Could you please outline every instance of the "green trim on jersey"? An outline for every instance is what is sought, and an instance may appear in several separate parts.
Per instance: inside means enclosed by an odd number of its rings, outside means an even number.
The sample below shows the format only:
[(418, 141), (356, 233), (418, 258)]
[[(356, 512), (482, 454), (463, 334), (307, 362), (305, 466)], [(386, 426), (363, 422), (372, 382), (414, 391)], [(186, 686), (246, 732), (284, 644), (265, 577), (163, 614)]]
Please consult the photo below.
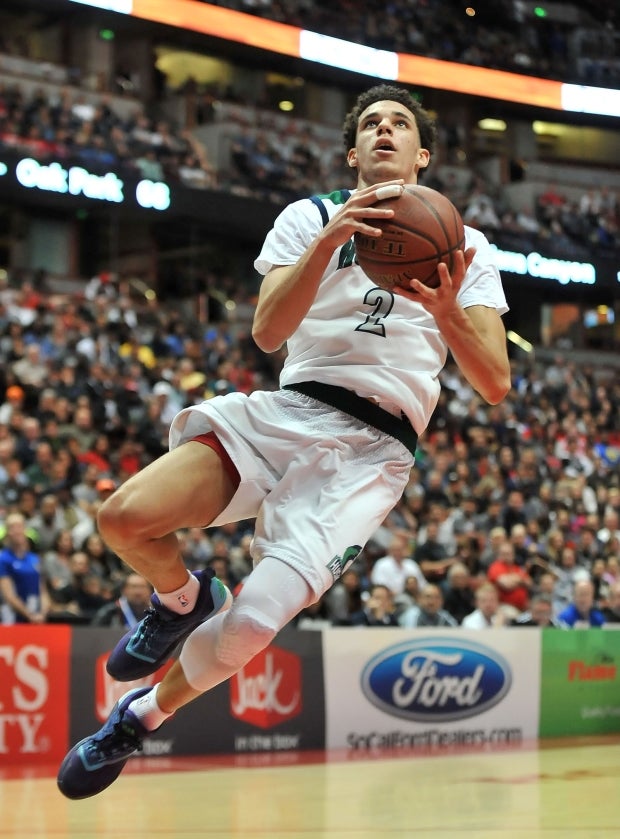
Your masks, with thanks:
[(316, 197), (322, 200), (329, 199), (334, 205), (344, 204), (349, 198), (351, 194), (350, 190), (345, 189), (341, 189), (325, 194), (317, 194)]
[[(324, 203), (325, 200), (329, 200), (333, 205), (343, 205), (349, 199), (351, 194), (350, 190), (342, 189), (326, 194), (318, 194), (310, 196), (309, 200), (317, 206), (321, 215), (324, 228), (330, 219)], [(355, 248), (353, 238), (349, 242), (344, 244), (341, 249), (338, 262), (338, 268), (343, 268), (351, 266), (355, 260)]]
[(352, 238), (342, 246), (339, 254), (338, 265), (339, 269), (350, 267), (356, 260), (356, 253), (354, 240)]

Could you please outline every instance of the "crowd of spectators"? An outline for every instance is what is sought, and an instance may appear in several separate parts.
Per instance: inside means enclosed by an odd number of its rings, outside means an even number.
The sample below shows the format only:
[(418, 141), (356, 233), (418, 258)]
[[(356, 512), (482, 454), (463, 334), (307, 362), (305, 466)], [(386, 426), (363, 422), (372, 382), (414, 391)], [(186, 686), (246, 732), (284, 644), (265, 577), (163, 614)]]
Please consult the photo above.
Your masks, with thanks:
[[(210, 110), (203, 118), (216, 122), (226, 120), (227, 163), (216, 166), (214, 160), (221, 157), (220, 149), (208, 149), (191, 130), (151, 115), (140, 105), (127, 118), (118, 113), (109, 94), (101, 94), (96, 105), (88, 102), (75, 88), (59, 87), (57, 94), (45, 94), (41, 88), (27, 95), (18, 82), (0, 86), (0, 148), (37, 159), (43, 163), (53, 160), (69, 165), (82, 165), (99, 174), (112, 170), (122, 177), (177, 182), (191, 188), (220, 189), (281, 204), (317, 192), (352, 185), (350, 170), (346, 167), (339, 132), (317, 124), (235, 102), (217, 99), (227, 95), (225, 90), (209, 91)], [(620, 202), (617, 192), (605, 185), (579, 191), (563, 190), (561, 183), (539, 188), (531, 205), (514, 206), (502, 184), (490, 182), (472, 170), (464, 169), (465, 177), (455, 178), (453, 167), (439, 167), (425, 174), (424, 183), (446, 193), (462, 213), (465, 223), (483, 230), (492, 240), (499, 234), (522, 249), (546, 248), (551, 254), (567, 259), (588, 260), (594, 248), (600, 255), (615, 254), (620, 246)]]
[(543, 247), (546, 252), (567, 260), (588, 260), (593, 252), (601, 256), (614, 256), (620, 247), (620, 194), (604, 183), (572, 194), (558, 183), (547, 183), (536, 195), (532, 206), (514, 207), (503, 191), (501, 185), (494, 185), (472, 172), (463, 187), (453, 176), (442, 177), (441, 172), (433, 172), (424, 183), (446, 194), (459, 210), (465, 223), (484, 232), (491, 241), (500, 233), (504, 242), (514, 240), (522, 250), (530, 251)]
[(96, 106), (70, 87), (59, 88), (57, 94), (47, 95), (42, 88), (30, 95), (25, 94), (19, 83), (0, 85), (0, 148), (33, 157), (43, 163), (51, 159), (71, 165), (85, 166), (98, 173), (113, 170), (122, 177), (145, 178), (156, 181), (180, 181), (188, 186), (199, 188), (216, 187), (216, 173), (205, 149), (189, 130), (173, 128), (167, 120), (148, 117), (142, 107), (137, 107), (129, 118), (123, 118), (114, 108), (111, 95), (102, 94)]
[(304, 0), (204, 0), (212, 5), (223, 6), (371, 47), (567, 81), (613, 87), (620, 81), (620, 62), (617, 55), (617, 11), (612, 4), (594, 2), (574, 7), (577, 19), (566, 13), (561, 16), (537, 15), (529, 4), (517, 2), (482, 4), (477, 13), (475, 5), (467, 7), (455, 0), (426, 0), (418, 3), (396, 0), (381, 4), (367, 0), (340, 0), (327, 4)]
[[(541, 248), (564, 259), (588, 260), (594, 250), (600, 256), (615, 255), (620, 247), (620, 194), (605, 184), (575, 191), (556, 183), (541, 184), (531, 204), (523, 201), (516, 207), (501, 183), (493, 183), (470, 168), (459, 167), (459, 178), (453, 166), (438, 166), (423, 174), (421, 182), (447, 195), (460, 212), (465, 223), (484, 232), (493, 241), (500, 233), (505, 242), (515, 241), (517, 248), (529, 251)], [(351, 183), (338, 138), (327, 138), (292, 120), (284, 130), (275, 115), (267, 111), (224, 106), (220, 117), (232, 123), (230, 167), (219, 173), (220, 184), (238, 194), (253, 195), (278, 202), (282, 202)]]
[[(402, 499), (353, 565), (326, 596), (300, 616), (298, 626), (339, 625), (478, 626), (549, 621), (570, 625), (611, 623), (620, 617), (620, 385), (615, 368), (582, 368), (560, 356), (550, 364), (513, 360), (513, 388), (502, 405), (486, 406), (450, 364), (441, 375), (443, 391), (428, 431), (421, 439), (411, 480)], [(279, 359), (261, 355), (243, 325), (228, 320), (204, 325), (132, 293), (127, 282), (106, 274), (95, 277), (80, 294), (54, 294), (25, 276), (0, 282), (0, 537), (0, 589), (4, 622), (66, 622), (103, 625), (133, 620), (148, 600), (148, 588), (101, 542), (95, 519), (101, 502), (132, 474), (166, 451), (168, 426), (177, 409), (221, 392), (276, 387)], [(195, 528), (180, 533), (182, 552), (190, 569), (211, 566), (234, 590), (249, 572), (252, 520), (211, 530)]]
[[(503, 184), (491, 182), (467, 167), (457, 167), (440, 165), (421, 175), (423, 183), (442, 192), (451, 199), (468, 225), (482, 230), (492, 241), (500, 233), (506, 243), (515, 242), (517, 248), (529, 251), (541, 248), (564, 259), (588, 260), (594, 250), (600, 256), (615, 255), (620, 247), (620, 194), (605, 183), (585, 189), (565, 188), (558, 182), (543, 184), (535, 190), (531, 205), (521, 200), (519, 206), (515, 206)], [(211, 120), (227, 124), (230, 138), (230, 162), (217, 175), (220, 186), (241, 195), (251, 195), (281, 203), (321, 191), (352, 185), (350, 170), (346, 167), (338, 133), (319, 133), (318, 127), (259, 108), (253, 108), (237, 103), (218, 102), (210, 116)]]

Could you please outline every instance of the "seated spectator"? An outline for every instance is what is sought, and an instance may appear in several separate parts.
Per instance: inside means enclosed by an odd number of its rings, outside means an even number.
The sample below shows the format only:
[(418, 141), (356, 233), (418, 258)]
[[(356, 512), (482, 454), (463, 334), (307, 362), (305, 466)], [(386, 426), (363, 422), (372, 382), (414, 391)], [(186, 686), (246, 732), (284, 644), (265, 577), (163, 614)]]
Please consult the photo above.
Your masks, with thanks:
[(54, 604), (62, 604), (66, 602), (65, 593), (71, 584), (73, 575), (71, 564), (71, 557), (73, 553), (73, 546), (72, 533), (70, 529), (66, 528), (59, 531), (52, 548), (43, 555), (42, 562), (42, 571), (50, 598)]
[(507, 620), (505, 614), (501, 608), (497, 588), (491, 583), (484, 583), (476, 590), (475, 597), (476, 609), (471, 613), (463, 618), (461, 625), (465, 628), (470, 629), (483, 629), (493, 627), (499, 627), (507, 625)]
[(123, 582), (125, 577), (126, 571), (122, 564), (120, 559), (111, 551), (103, 541), (98, 532), (94, 531), (85, 538), (80, 547), (83, 552), (89, 557), (90, 565), (91, 570), (101, 578), (107, 588), (112, 588), (113, 584)]
[(206, 566), (213, 570), (215, 576), (223, 582), (228, 587), (230, 591), (234, 591), (239, 586), (240, 582), (234, 575), (231, 567), (231, 563), (228, 555), (218, 555), (210, 558)]
[(293, 622), (296, 628), (302, 630), (319, 630), (332, 626), (332, 620), (328, 604), (324, 594), (319, 600), (311, 604), (305, 608), (294, 618)]
[(487, 569), (496, 558), (500, 547), (507, 540), (507, 533), (505, 527), (498, 525), (490, 528), (485, 545), (480, 555), (480, 564), (482, 569)]
[(24, 471), (28, 479), (29, 489), (33, 491), (37, 495), (49, 492), (54, 484), (54, 454), (53, 449), (49, 442), (41, 440), (37, 442), (35, 449), (35, 459), (33, 463), (26, 467)]
[(513, 547), (515, 558), (515, 563), (521, 567), (526, 567), (532, 555), (532, 550), (530, 552), (527, 528), (524, 524), (515, 524), (511, 529), (509, 536), (509, 540)]
[(444, 608), (455, 619), (458, 624), (462, 623), (464, 617), (475, 610), (475, 597), (472, 585), (472, 576), (466, 565), (460, 562), (452, 565), (447, 574), (447, 578), (443, 585)]
[(120, 596), (115, 600), (106, 604), (96, 611), (91, 622), (91, 626), (100, 626), (119, 627), (125, 629), (133, 629), (142, 618), (149, 607), (152, 588), (146, 579), (139, 574), (129, 573), (123, 583)]
[(419, 566), (425, 580), (429, 582), (440, 583), (445, 579), (448, 569), (456, 561), (455, 557), (450, 557), (444, 544), (439, 541), (439, 526), (437, 522), (431, 521), (426, 528), (424, 541), (419, 542), (413, 554), (413, 559)]
[(231, 569), (235, 577), (242, 582), (248, 576), (252, 569), (254, 564), (251, 552), (253, 536), (252, 533), (244, 533), (240, 539), (238, 545), (231, 547), (230, 552)]
[(544, 595), (550, 597), (552, 602), (554, 617), (558, 614), (566, 604), (562, 599), (557, 598), (556, 593), (556, 585), (557, 579), (553, 572), (547, 567), (536, 579), (535, 585), (533, 590), (533, 594), (538, 595)]
[(617, 583), (620, 583), (620, 560), (618, 556), (611, 554), (607, 559), (605, 572), (603, 576), (603, 580), (607, 587), (607, 591)]
[(620, 623), (620, 582), (615, 582), (608, 588), (606, 603), (600, 610), (603, 615), (606, 623)]
[[(196, 527), (181, 530), (177, 534), (179, 542), (179, 550), (187, 567), (192, 567), (193, 570), (204, 569), (207, 565), (213, 556), (213, 546), (209, 535), (204, 529)], [(225, 543), (222, 555), (224, 558), (228, 558), (228, 545)], [(233, 573), (236, 578), (237, 575)]]
[(27, 524), (36, 532), (36, 541), (37, 551), (42, 555), (53, 549), (59, 533), (63, 530), (65, 523), (64, 516), (58, 503), (57, 496), (50, 492), (41, 498), (38, 511)]
[(500, 228), (501, 223), (492, 201), (488, 196), (481, 194), (475, 196), (471, 199), (462, 216), (464, 223), (477, 229), (487, 230), (490, 229), (496, 230)]
[(104, 587), (102, 577), (91, 569), (89, 556), (84, 551), (75, 551), (71, 557), (72, 579), (70, 585), (63, 592), (64, 601), (62, 605), (54, 609), (48, 619), (54, 622), (67, 622), (81, 624), (89, 624), (98, 610), (110, 601), (109, 590)]
[(496, 560), (490, 564), (487, 574), (487, 579), (497, 587), (500, 603), (507, 604), (513, 607), (519, 612), (523, 612), (527, 607), (531, 590), (533, 586), (533, 581), (527, 571), (516, 564), (514, 548), (510, 542), (506, 541), (500, 547)]
[(18, 385), (12, 385), (7, 388), (5, 395), (5, 400), (0, 407), (0, 424), (4, 425), (8, 425), (10, 421), (13, 412), (23, 410), (26, 394), (25, 389)]
[(602, 558), (598, 558), (592, 563), (590, 571), (590, 578), (594, 586), (594, 600), (596, 605), (599, 605), (606, 600), (608, 586), (604, 579), (606, 567), (606, 561)]
[(537, 236), (541, 230), (540, 222), (536, 218), (531, 208), (527, 206), (523, 206), (517, 213), (515, 221), (519, 229), (524, 232)]
[[(0, 505), (5, 509), (14, 507), (19, 501), (23, 492), (28, 486), (28, 479), (18, 458), (12, 456), (5, 462), (4, 469), (5, 474), (3, 478), (0, 478)], [(15, 443), (11, 440), (0, 441), (0, 456), (3, 451), (13, 450)]]
[(189, 187), (204, 189), (215, 187), (215, 180), (213, 168), (206, 168), (193, 153), (188, 153), (184, 158), (178, 168), (178, 174), (182, 183)]
[(157, 157), (155, 150), (151, 148), (145, 148), (135, 162), (140, 171), (141, 177), (157, 182), (164, 181), (165, 177), (163, 168)]
[(405, 589), (402, 593), (395, 596), (394, 599), (395, 613), (397, 618), (407, 609), (417, 604), (420, 592), (420, 584), (416, 576), (409, 576), (405, 582)]
[(393, 537), (390, 544), (388, 554), (376, 560), (371, 572), (371, 584), (386, 585), (391, 591), (394, 596), (401, 594), (404, 590), (407, 577), (415, 576), (420, 587), (424, 585), (426, 581), (418, 563), (412, 559), (409, 553), (409, 536), (404, 532), (398, 532)]
[(579, 580), (574, 585), (572, 602), (561, 611), (558, 616), (559, 621), (566, 626), (574, 628), (602, 627), (605, 623), (605, 618), (602, 612), (594, 606), (594, 586), (591, 580)]
[(427, 584), (421, 589), (417, 604), (404, 611), (398, 618), (399, 625), (405, 628), (428, 627), (454, 627), (458, 626), (456, 619), (443, 608), (443, 597), (440, 586), (433, 584)]
[(390, 589), (384, 585), (373, 585), (371, 589), (368, 597), (362, 609), (351, 615), (350, 626), (386, 627), (399, 625), (395, 615), (394, 610), (393, 596)]
[(521, 614), (510, 623), (513, 626), (521, 627), (526, 626), (560, 628), (564, 625), (554, 616), (552, 599), (547, 595), (539, 594), (532, 597), (530, 604), (529, 609)]
[(544, 192), (540, 193), (537, 198), (537, 215), (540, 221), (544, 223), (553, 217), (553, 213), (560, 208), (566, 203), (566, 197), (556, 187), (555, 183), (550, 183), (547, 187)]
[(570, 603), (572, 599), (575, 583), (580, 580), (590, 580), (590, 573), (585, 567), (578, 565), (576, 551), (571, 545), (565, 545), (560, 549), (559, 564), (550, 564), (550, 570), (556, 578), (554, 594), (556, 602), (556, 608), (559, 612)]
[(361, 580), (357, 570), (353, 566), (345, 571), (341, 577), (326, 594), (326, 600), (333, 625), (349, 626), (352, 615), (361, 611), (363, 607)]
[(43, 387), (47, 380), (49, 375), (49, 370), (47, 365), (42, 358), (40, 347), (37, 343), (31, 343), (26, 346), (24, 355), (12, 365), (12, 370), (21, 385), (27, 392), (29, 388), (39, 388)]

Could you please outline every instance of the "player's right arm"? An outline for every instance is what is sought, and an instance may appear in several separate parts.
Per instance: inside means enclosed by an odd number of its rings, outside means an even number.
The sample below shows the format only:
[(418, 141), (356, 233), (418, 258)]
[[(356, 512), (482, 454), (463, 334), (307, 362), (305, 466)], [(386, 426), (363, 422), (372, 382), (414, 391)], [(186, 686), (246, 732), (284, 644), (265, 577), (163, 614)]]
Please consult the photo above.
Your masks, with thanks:
[(383, 219), (393, 217), (393, 210), (370, 206), (377, 201), (377, 189), (388, 186), (400, 186), (404, 181), (390, 181), (355, 192), (351, 197), (321, 230), (296, 262), (291, 265), (276, 265), (266, 274), (261, 285), (253, 323), (252, 335), (259, 348), (265, 352), (277, 351), (296, 330), (312, 305), (321, 280), (335, 250), (347, 242), (356, 231), (372, 236), (381, 236), (381, 230), (366, 222), (373, 217)]

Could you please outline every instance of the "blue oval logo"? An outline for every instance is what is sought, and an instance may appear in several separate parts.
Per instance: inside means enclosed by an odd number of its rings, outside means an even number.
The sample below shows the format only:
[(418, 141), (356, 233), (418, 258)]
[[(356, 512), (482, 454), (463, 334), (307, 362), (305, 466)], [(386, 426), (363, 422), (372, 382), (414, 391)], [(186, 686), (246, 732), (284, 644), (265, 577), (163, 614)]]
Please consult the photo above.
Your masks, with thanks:
[(367, 699), (378, 708), (394, 716), (423, 722), (459, 720), (474, 716), (493, 707), (507, 694), (512, 682), (512, 675), (507, 661), (495, 651), (473, 642), (451, 638), (429, 638), (400, 643), (384, 650), (370, 660), (364, 669), (361, 679), (362, 690)]

